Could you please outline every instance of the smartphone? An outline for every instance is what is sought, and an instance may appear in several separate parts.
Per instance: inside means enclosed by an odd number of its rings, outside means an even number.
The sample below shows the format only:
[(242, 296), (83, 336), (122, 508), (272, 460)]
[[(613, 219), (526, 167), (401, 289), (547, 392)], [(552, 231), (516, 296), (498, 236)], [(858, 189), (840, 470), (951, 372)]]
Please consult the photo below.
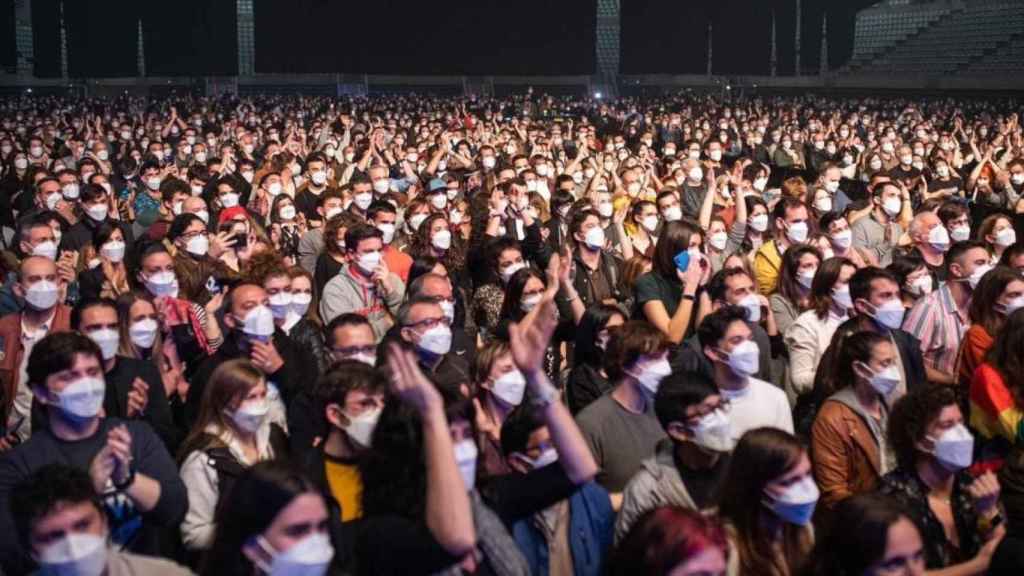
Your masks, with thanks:
[(685, 250), (678, 253), (674, 258), (674, 262), (676, 266), (679, 271), (684, 272), (688, 269), (690, 258), (689, 252)]
[(221, 233), (227, 233), (232, 235), (232, 239), (236, 241), (234, 246), (232, 248), (236, 250), (242, 250), (247, 247), (248, 235), (240, 230), (236, 232), (235, 228), (237, 224), (236, 222), (227, 222), (221, 224), (218, 230)]

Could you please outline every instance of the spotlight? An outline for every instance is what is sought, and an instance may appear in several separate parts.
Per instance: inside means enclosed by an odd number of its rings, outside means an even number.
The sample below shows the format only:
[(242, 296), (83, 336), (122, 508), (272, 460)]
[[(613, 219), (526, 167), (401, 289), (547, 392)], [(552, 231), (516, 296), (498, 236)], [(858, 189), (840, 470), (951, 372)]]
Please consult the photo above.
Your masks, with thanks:
[(27, 88), (26, 91), (26, 93), (31, 94), (33, 92), (32, 88)]
[(602, 97), (602, 93), (600, 92), (595, 92), (594, 97), (597, 99), (601, 99)]

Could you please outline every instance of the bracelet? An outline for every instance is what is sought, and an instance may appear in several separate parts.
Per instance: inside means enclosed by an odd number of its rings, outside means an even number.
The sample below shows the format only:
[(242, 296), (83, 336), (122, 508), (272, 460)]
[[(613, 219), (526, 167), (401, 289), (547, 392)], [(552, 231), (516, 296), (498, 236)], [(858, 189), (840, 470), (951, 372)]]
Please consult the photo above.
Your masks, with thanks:
[(134, 482), (136, 478), (136, 470), (133, 464), (129, 466), (129, 474), (127, 478), (122, 482), (118, 483), (117, 481), (113, 483), (116, 490), (123, 491), (130, 487)]
[(695, 294), (689, 294), (683, 293), (682, 295), (682, 299), (684, 300), (695, 301)]
[(543, 409), (548, 407), (558, 399), (559, 393), (555, 387), (547, 383), (541, 390), (531, 397), (531, 404), (538, 409)]

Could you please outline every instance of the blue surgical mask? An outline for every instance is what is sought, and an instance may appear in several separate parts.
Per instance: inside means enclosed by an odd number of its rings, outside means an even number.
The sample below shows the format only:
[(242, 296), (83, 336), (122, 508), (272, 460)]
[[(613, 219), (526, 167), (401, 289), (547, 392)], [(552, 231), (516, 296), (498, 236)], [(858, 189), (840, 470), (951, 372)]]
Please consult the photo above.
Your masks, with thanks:
[(789, 486), (777, 497), (766, 496), (764, 503), (772, 512), (782, 520), (788, 523), (804, 527), (810, 523), (820, 494), (819, 490), (811, 476), (807, 475), (801, 480)]

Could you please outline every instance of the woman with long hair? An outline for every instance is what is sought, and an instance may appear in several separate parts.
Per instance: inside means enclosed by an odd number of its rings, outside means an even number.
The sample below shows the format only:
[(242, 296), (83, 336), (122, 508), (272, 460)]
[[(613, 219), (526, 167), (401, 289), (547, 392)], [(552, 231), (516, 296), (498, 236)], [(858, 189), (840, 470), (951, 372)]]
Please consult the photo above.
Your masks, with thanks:
[(908, 514), (896, 501), (877, 494), (860, 494), (847, 499), (838, 505), (833, 522), (818, 541), (803, 576), (854, 576), (896, 574), (907, 576), (925, 576), (925, 567), (922, 537), (918, 528)]
[(482, 277), (483, 282), (477, 285), (473, 296), (470, 315), (475, 325), (479, 328), (481, 337), (485, 340), (493, 337), (499, 323), (505, 299), (506, 289), (512, 276), (521, 269), (528, 266), (521, 247), (516, 240), (506, 237), (501, 237), (492, 240), (485, 245)]
[(974, 289), (968, 313), (971, 325), (964, 335), (958, 357), (959, 373), (959, 392), (962, 400), (966, 400), (975, 371), (982, 363), (1009, 315), (1024, 305), (1024, 279), (1014, 270), (1000, 265), (981, 276)]
[(152, 296), (144, 292), (130, 292), (117, 299), (120, 340), (118, 355), (137, 359), (150, 360), (158, 369), (175, 422), (180, 426), (184, 419), (183, 409), (190, 384), (184, 376), (185, 367), (178, 355), (176, 346), (153, 302)]
[(986, 217), (978, 227), (977, 238), (983, 242), (992, 256), (992, 265), (998, 263), (1004, 251), (1009, 247), (1016, 243), (1016, 235), (1014, 225), (1010, 217), (1004, 214), (997, 213)]
[(317, 362), (320, 375), (325, 372), (329, 363), (323, 332), (324, 325), (319, 314), (319, 294), (315, 291), (313, 275), (300, 266), (292, 266), (287, 271), (290, 281), (290, 286), (292, 295), (289, 319), (292, 323), (289, 335), (299, 348), (309, 350)]
[[(696, 314), (695, 305), (698, 289), (706, 283), (710, 273), (710, 264), (700, 250), (703, 243), (703, 235), (699, 226), (689, 219), (665, 223), (655, 251), (652, 271), (637, 278), (634, 294), (635, 298), (633, 318), (644, 318), (665, 334), (672, 345), (679, 345), (693, 330), (693, 318)], [(687, 266), (682, 270), (679, 264), (685, 259)]]
[(523, 402), (526, 383), (524, 376), (516, 367), (511, 355), (511, 351), (507, 342), (498, 339), (490, 341), (477, 351), (472, 373), (478, 445), (480, 449), (480, 478), (487, 478), (507, 473), (511, 471), (503, 455), (500, 442), (502, 426), (508, 415)]
[(821, 491), (821, 511), (826, 511), (847, 497), (873, 490), (881, 476), (896, 465), (885, 435), (889, 411), (886, 404), (887, 398), (899, 381), (899, 369), (896, 349), (888, 338), (875, 332), (860, 331), (842, 340), (837, 363), (825, 368), (833, 371), (838, 388), (822, 405), (811, 429), (811, 452), (815, 476)]
[(624, 324), (629, 317), (619, 306), (608, 304), (596, 304), (586, 310), (575, 332), (575, 342), (573, 348), (572, 368), (569, 374), (566, 386), (566, 397), (568, 406), (573, 415), (577, 414), (592, 402), (615, 387), (609, 380), (603, 366), (603, 358), (610, 336), (609, 331)]
[(244, 469), (256, 463), (287, 455), (287, 439), (282, 427), (271, 420), (283, 421), (283, 406), (274, 407), (268, 397), (268, 387), (263, 373), (248, 360), (237, 359), (224, 362), (214, 370), (206, 387), (198, 416), (180, 451), (181, 476), (188, 490), (189, 508), (181, 525), (182, 542), (189, 551), (207, 550), (212, 545), (216, 528), (215, 512), (221, 496), (230, 492), (232, 486)]
[(1024, 376), (1024, 307), (1010, 314), (985, 355), (985, 361), (974, 371), (969, 390), (969, 423), (978, 435), (977, 461), (987, 463), (991, 468), (1000, 468), (1003, 461), (1014, 447), (1018, 446), (1024, 438)]
[[(78, 273), (79, 289), (82, 299), (105, 298), (115, 299), (130, 291), (129, 276), (125, 263), (126, 245), (124, 234), (120, 228), (105, 221), (93, 231), (92, 243), (85, 248), (85, 261), (89, 263), (89, 268)], [(89, 258), (90, 253), (95, 257)]]
[(205, 576), (242, 576), (282, 574), (299, 574), (321, 576), (326, 573), (334, 574), (345, 558), (342, 552), (348, 543), (342, 541), (337, 506), (295, 467), (283, 460), (270, 460), (255, 464), (237, 479), (230, 494), (226, 494), (216, 518), (217, 529), (210, 549), (203, 562), (200, 573)]
[(815, 275), (807, 298), (808, 308), (797, 317), (783, 336), (789, 353), (789, 368), (787, 376), (791, 392), (797, 397), (811, 392), (819, 365), (834, 336), (836, 330), (845, 319), (852, 308), (848, 284), (856, 269), (852, 261), (844, 258), (832, 258), (824, 261)]
[(275, 250), (283, 256), (288, 264), (293, 265), (298, 262), (298, 247), (300, 238), (306, 231), (306, 224), (304, 216), (298, 212), (293, 198), (285, 194), (280, 194), (273, 199), (270, 216), (270, 234)]
[(800, 314), (811, 308), (810, 296), (812, 284), (823, 260), (821, 252), (815, 247), (808, 245), (796, 245), (787, 250), (783, 256), (776, 291), (769, 296), (769, 302), (779, 333), (784, 334)]
[(744, 434), (734, 449), (729, 471), (719, 493), (719, 513), (725, 523), (731, 547), (738, 558), (739, 574), (746, 576), (785, 576), (799, 574), (813, 546), (813, 532), (810, 525), (819, 494), (812, 475), (812, 467), (806, 450), (793, 435), (775, 428), (758, 428)]
[(611, 559), (608, 573), (612, 576), (631, 576), (635, 574), (673, 576), (725, 576), (730, 558), (725, 532), (717, 518), (673, 505), (650, 510), (636, 523), (615, 551)]
[(461, 286), (465, 280), (464, 270), (466, 263), (466, 248), (465, 243), (460, 235), (453, 235), (446, 215), (442, 213), (432, 213), (425, 218), (412, 238), (412, 243), (409, 249), (410, 256), (417, 257), (429, 255), (437, 258), (444, 263), (449, 273), (453, 286)]

